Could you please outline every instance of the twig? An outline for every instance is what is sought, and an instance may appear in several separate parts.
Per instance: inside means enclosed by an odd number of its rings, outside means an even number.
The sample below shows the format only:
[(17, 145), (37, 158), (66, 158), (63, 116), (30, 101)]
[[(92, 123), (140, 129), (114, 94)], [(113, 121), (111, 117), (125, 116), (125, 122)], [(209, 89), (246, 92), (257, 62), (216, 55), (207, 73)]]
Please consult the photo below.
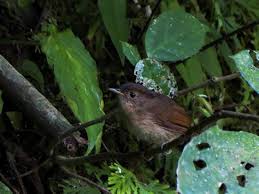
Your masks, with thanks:
[(41, 163), (37, 166), (30, 170), (22, 174), (21, 173), (19, 177), (21, 177), (21, 178), (29, 175), (36, 172), (42, 167), (49, 163), (51, 159), (49, 158), (47, 159)]
[(201, 48), (200, 51), (203, 51), (223, 41), (223, 40), (227, 40), (228, 39), (232, 36), (236, 34), (238, 34), (238, 33), (253, 27), (259, 24), (259, 20), (256, 20), (252, 22), (239, 28), (235, 30), (230, 33), (226, 34), (226, 35), (219, 38), (209, 43)]
[(203, 132), (205, 127), (207, 128), (212, 125), (217, 121), (220, 119), (225, 118), (236, 118), (241, 119), (254, 121), (259, 123), (259, 116), (245, 113), (240, 113), (232, 111), (222, 110), (215, 112), (211, 117), (207, 118), (202, 121), (197, 125), (190, 128), (185, 134), (174, 140), (165, 144), (161, 147), (149, 150), (146, 153), (145, 151), (145, 156), (149, 157), (150, 156), (155, 155), (153, 154), (164, 152), (178, 145), (183, 142), (185, 142), (191, 138), (191, 137), (196, 136), (202, 133)]
[(110, 116), (112, 116), (110, 115), (114, 113), (110, 113), (110, 114), (105, 115), (93, 120), (80, 124), (69, 129), (58, 138), (63, 139), (69, 136), (73, 133), (82, 129), (84, 129), (91, 126), (102, 122)]
[[(225, 40), (227, 40), (232, 37), (232, 36), (237, 34), (248, 29), (253, 27), (259, 24), (259, 20), (256, 20), (252, 22), (237, 29), (227, 34), (226, 35), (219, 38), (203, 46), (199, 51), (200, 52), (201, 52), (220, 43)], [(190, 58), (185, 58), (187, 59), (177, 61), (172, 63), (169, 64), (171, 65), (177, 65), (184, 62)]]
[(15, 160), (13, 154), (7, 151), (6, 153), (10, 164), (10, 166), (13, 170), (15, 173), (19, 184), (23, 194), (27, 194), (27, 192), (24, 185), (22, 178), (21, 179), (20, 174), (15, 165)]
[(222, 81), (231, 80), (239, 77), (240, 75), (240, 73), (232, 73), (234, 74), (225, 75), (227, 76), (213, 77), (203, 82), (198, 84), (196, 84), (188, 88), (181, 90), (176, 93), (176, 96), (179, 96), (184, 95), (195, 90), (205, 87), (209, 85), (213, 85), (214, 84)]
[(0, 178), (3, 183), (4, 183), (13, 193), (18, 194), (20, 193), (16, 190), (17, 189), (13, 187), (9, 181), (5, 178), (3, 174), (0, 173)]
[(63, 167), (61, 168), (63, 172), (70, 176), (81, 180), (85, 182), (89, 185), (95, 187), (104, 193), (109, 194), (111, 194), (111, 192), (110, 192), (105, 188), (99, 185), (87, 178), (74, 173), (70, 171)]
[(157, 0), (157, 2), (154, 7), (150, 16), (145, 24), (144, 28), (142, 29), (137, 39), (136, 38), (136, 43), (138, 43), (141, 39), (143, 35), (146, 31), (150, 23), (150, 22), (152, 19), (162, 0)]
[[(20, 175), (20, 177), (24, 177), (29, 175), (37, 171), (42, 167), (49, 163), (51, 161), (54, 154), (55, 153), (54, 150), (59, 143), (64, 139), (69, 136), (73, 133), (79, 130), (84, 129), (88, 127), (99, 123), (102, 122), (107, 118), (113, 114), (115, 113), (113, 112), (110, 113), (94, 120), (82, 124), (76, 125), (78, 126), (73, 127), (65, 133), (59, 137), (58, 141), (54, 144), (50, 150), (49, 158), (44, 161), (40, 164), (34, 168)], [(61, 156), (61, 160), (63, 159)]]
[(84, 156), (74, 157), (68, 158), (64, 156), (58, 155), (55, 158), (55, 162), (61, 165), (79, 165), (86, 162), (92, 162), (92, 163), (96, 162), (114, 160), (127, 160), (128, 158), (139, 157), (137, 158), (144, 157), (144, 152), (130, 152), (126, 153), (110, 152), (105, 152), (103, 153), (96, 154), (94, 155)]
[(150, 149), (144, 152), (138, 152), (118, 153), (110, 152), (102, 153), (94, 155), (78, 157), (68, 158), (60, 155), (55, 157), (55, 162), (56, 162), (61, 165), (78, 165), (87, 162), (97, 162), (111, 160), (128, 160), (129, 158), (133, 158), (148, 157), (152, 156), (155, 154), (162, 153), (178, 145), (183, 142), (185, 142), (190, 139), (190, 138), (199, 134), (203, 132), (205, 127), (209, 128), (208, 127), (208, 126), (213, 124), (220, 119), (225, 118), (236, 118), (248, 120), (251, 120), (259, 123), (259, 116), (250, 114), (234, 112), (234, 111), (221, 110), (216, 112), (211, 116), (212, 117), (207, 118), (202, 121), (197, 125), (188, 130), (186, 134), (183, 135), (178, 138), (167, 143), (160, 147), (156, 148)]
[(0, 45), (17, 45), (32, 46), (38, 46), (39, 44), (39, 42), (34, 40), (16, 40), (4, 39), (0, 39)]
[(75, 132), (80, 130), (102, 122), (116, 112), (114, 111), (115, 112), (111, 112), (94, 120), (93, 120), (74, 126), (66, 131), (66, 132), (62, 134), (58, 137), (56, 142), (51, 146), (50, 152), (50, 156), (52, 156), (54, 153), (54, 151), (57, 145), (61, 143), (63, 139), (64, 139), (69, 136)]

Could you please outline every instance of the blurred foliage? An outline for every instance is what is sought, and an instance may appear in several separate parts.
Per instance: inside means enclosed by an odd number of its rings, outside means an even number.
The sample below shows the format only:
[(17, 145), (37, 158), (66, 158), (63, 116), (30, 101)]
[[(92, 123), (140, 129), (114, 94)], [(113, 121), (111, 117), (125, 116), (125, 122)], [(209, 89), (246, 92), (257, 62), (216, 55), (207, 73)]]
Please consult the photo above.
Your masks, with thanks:
[[(149, 25), (145, 28), (152, 10), (158, 1), (154, 0), (108, 0), (58, 0), (54, 1), (32, 0), (19, 0), (7, 1), (1, 0), (0, 5), (0, 53), (4, 56), (72, 122), (82, 122), (91, 120), (103, 115), (103, 100), (107, 113), (114, 105), (114, 100), (107, 88), (116, 87), (128, 81), (135, 82), (137, 73), (137, 80), (147, 80), (146, 87), (165, 93), (191, 87), (215, 76), (223, 76), (240, 70), (242, 78), (195, 90), (187, 95), (175, 98), (175, 100), (191, 112), (194, 124), (211, 115), (214, 111), (226, 108), (235, 111), (259, 115), (258, 86), (258, 61), (253, 51), (259, 49), (259, 25), (242, 29), (230, 37), (203, 50), (204, 46), (250, 23), (258, 20), (259, 13), (258, 0), (193, 0), (189, 1), (177, 0), (162, 0), (158, 6)], [(115, 193), (173, 193), (177, 188), (176, 168), (178, 159), (182, 153), (181, 148), (168, 155), (160, 155), (151, 160), (144, 160), (138, 165), (130, 158), (120, 165), (109, 162), (87, 163), (76, 169), (79, 173), (85, 174), (96, 183), (111, 190)], [(147, 149), (146, 145), (139, 143), (117, 124), (114, 118), (109, 118), (105, 125), (99, 124), (81, 132), (81, 137), (88, 140), (88, 155), (96, 147), (96, 151), (125, 152)], [(36, 126), (29, 118), (17, 116), (17, 110), (3, 94), (0, 103), (1, 112), (0, 119), (8, 129), (3, 135), (5, 139), (13, 141), (22, 146), (24, 141), (35, 140), (35, 134), (16, 132), (18, 128), (32, 129)], [(55, 168), (49, 173), (40, 176), (42, 180), (57, 179), (59, 183), (57, 187), (58, 193), (100, 193), (99, 191), (76, 179), (57, 178), (59, 174)], [(243, 130), (254, 134), (258, 133), (259, 123), (230, 118), (217, 121), (221, 127), (228, 130), (237, 131)], [(244, 133), (233, 132), (227, 133), (219, 131), (210, 139), (215, 145), (222, 144), (228, 149), (238, 150), (235, 144)], [(196, 146), (190, 146), (191, 142), (184, 150), (181, 160), (186, 159), (187, 150), (196, 149), (187, 157), (196, 157), (197, 151)], [(31, 155), (39, 156), (40, 160), (45, 157), (45, 152), (37, 147), (36, 153), (30, 145), (30, 149), (26, 148)], [(230, 173), (228, 168), (215, 168), (206, 178), (215, 178), (218, 172)], [(193, 173), (185, 176), (180, 185), (188, 184), (197, 175)], [(246, 138), (240, 148), (248, 149), (253, 138)], [(238, 157), (231, 160), (232, 154), (224, 155), (226, 161), (240, 162)], [(235, 139), (228, 144), (226, 134), (230, 134)], [(179, 162), (178, 177), (184, 176), (179, 171), (185, 171)], [(237, 179), (228, 181), (238, 189)], [(204, 182), (200, 181), (194, 188), (207, 187), (203, 186)], [(192, 140), (196, 142), (200, 138), (207, 137), (206, 133)], [(86, 148), (81, 149), (77, 155), (84, 155)], [(0, 158), (6, 165), (5, 153)], [(25, 186), (34, 184), (28, 180)], [(9, 172), (9, 169), (3, 169), (2, 173)], [(35, 36), (41, 41), (35, 43)], [(224, 156), (218, 153), (218, 158)], [(7, 173), (7, 177), (14, 176)], [(193, 166), (185, 164), (188, 168)]]

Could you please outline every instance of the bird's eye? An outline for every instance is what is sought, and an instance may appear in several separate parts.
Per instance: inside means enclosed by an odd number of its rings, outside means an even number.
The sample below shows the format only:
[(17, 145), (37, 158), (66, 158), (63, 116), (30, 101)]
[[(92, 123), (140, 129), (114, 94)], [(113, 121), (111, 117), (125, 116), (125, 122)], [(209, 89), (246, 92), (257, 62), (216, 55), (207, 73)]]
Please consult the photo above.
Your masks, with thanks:
[(131, 98), (133, 98), (137, 95), (133, 92), (129, 92), (131, 93), (129, 94)]

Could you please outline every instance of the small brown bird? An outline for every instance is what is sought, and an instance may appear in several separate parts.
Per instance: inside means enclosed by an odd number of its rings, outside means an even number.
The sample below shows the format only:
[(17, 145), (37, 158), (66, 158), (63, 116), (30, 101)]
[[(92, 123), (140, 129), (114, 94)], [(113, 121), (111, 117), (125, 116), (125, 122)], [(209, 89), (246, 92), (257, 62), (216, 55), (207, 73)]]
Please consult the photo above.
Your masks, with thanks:
[(110, 92), (111, 91), (118, 94), (119, 100), (123, 115), (122, 114), (124, 124), (127, 126), (128, 130), (140, 140), (148, 143), (155, 146), (162, 145), (167, 142), (175, 139), (186, 132), (188, 127), (191, 125), (191, 119), (183, 108), (176, 104), (173, 100), (166, 96), (147, 89), (147, 88), (139, 84), (132, 83), (128, 83), (121, 86), (120, 89), (116, 89), (110, 88)]

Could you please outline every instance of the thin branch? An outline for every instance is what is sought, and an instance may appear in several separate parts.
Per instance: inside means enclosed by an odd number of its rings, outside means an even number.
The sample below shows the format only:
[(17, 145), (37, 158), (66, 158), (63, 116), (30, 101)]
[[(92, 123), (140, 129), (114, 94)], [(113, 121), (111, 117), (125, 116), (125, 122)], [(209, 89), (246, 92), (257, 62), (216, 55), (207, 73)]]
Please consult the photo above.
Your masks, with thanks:
[(196, 136), (204, 132), (204, 128), (208, 128), (213, 125), (217, 121), (223, 118), (236, 118), (241, 119), (254, 121), (259, 123), (259, 116), (245, 113), (240, 113), (232, 111), (222, 110), (218, 110), (220, 111), (215, 112), (212, 116), (203, 120), (197, 125), (192, 127), (183, 135), (178, 138), (167, 143), (160, 147), (153, 149), (151, 149), (146, 152), (145, 151), (145, 156), (148, 157), (153, 155), (157, 153), (161, 153), (166, 151), (180, 144), (181, 143), (185, 142), (192, 138), (194, 136)]
[(58, 138), (63, 139), (69, 136), (73, 133), (80, 130), (84, 129), (91, 126), (102, 122), (108, 118), (111, 114), (106, 114), (108, 115), (105, 115), (93, 120), (80, 124), (77, 125), (69, 129)]
[(157, 0), (157, 2), (154, 7), (150, 16), (145, 24), (144, 28), (142, 29), (137, 39), (136, 38), (136, 43), (138, 43), (142, 38), (142, 37), (146, 31), (150, 23), (150, 22), (152, 19), (160, 4), (162, 0)]
[(0, 173), (0, 179), (11, 191), (15, 194), (19, 194), (18, 190), (12, 186), (10, 182), (6, 179), (4, 175)]
[(126, 160), (129, 158), (138, 157), (136, 158), (144, 157), (144, 152), (130, 152), (126, 153), (110, 152), (103, 152), (105, 153), (101, 153), (93, 155), (83, 156), (67, 158), (67, 157), (59, 155), (55, 156), (55, 162), (60, 165), (67, 165), (65, 166), (74, 165), (79, 165), (86, 162), (91, 162), (91, 163), (103, 161), (116, 160)]
[(240, 73), (232, 73), (234, 74), (225, 75), (227, 76), (213, 77), (203, 82), (198, 84), (196, 84), (188, 88), (181, 90), (176, 93), (176, 96), (179, 96), (184, 95), (195, 90), (211, 85), (213, 85), (219, 82), (224, 81), (231, 80), (239, 77), (240, 75)]
[(66, 132), (62, 134), (58, 137), (56, 142), (51, 146), (50, 152), (50, 156), (52, 156), (54, 153), (54, 151), (57, 145), (61, 143), (63, 139), (64, 139), (69, 136), (75, 132), (86, 128), (91, 126), (102, 122), (115, 113), (117, 111), (112, 111), (114, 112), (111, 112), (105, 115), (93, 120), (74, 126), (66, 131)]
[(59, 143), (60, 144), (62, 141), (62, 140), (69, 136), (73, 133), (82, 129), (84, 129), (91, 126), (102, 122), (106, 119), (112, 115), (117, 111), (115, 110), (116, 111), (112, 111), (109, 113), (94, 120), (83, 123), (73, 127), (68, 130), (60, 136), (58, 138), (56, 142), (51, 146), (50, 151), (49, 157), (51, 157), (55, 155), (55, 149)]
[(220, 119), (225, 118), (235, 118), (249, 120), (254, 121), (259, 123), (259, 116), (245, 113), (240, 113), (232, 111), (222, 110), (218, 110), (220, 111), (215, 112), (212, 116), (203, 120), (197, 125), (190, 128), (187, 132), (187, 133), (181, 136), (180, 137), (169, 142), (164, 144), (163, 146), (147, 150), (148, 151), (142, 152), (135, 152), (121, 153), (107, 152), (94, 155), (78, 157), (68, 158), (60, 155), (55, 157), (55, 162), (61, 165), (78, 165), (87, 162), (97, 162), (111, 160), (127, 160), (130, 158), (141, 158), (153, 156), (155, 154), (162, 153), (169, 150), (173, 147), (175, 147), (181, 143), (185, 142), (192, 138), (194, 136), (198, 135), (204, 131), (204, 128), (207, 128), (212, 125), (217, 121)]
[(81, 180), (85, 182), (89, 185), (95, 187), (101, 191), (102, 192), (107, 194), (111, 194), (111, 192), (110, 192), (105, 188), (99, 185), (87, 178), (74, 173), (70, 171), (63, 167), (61, 168), (64, 173), (70, 176)]
[(41, 168), (46, 165), (50, 162), (51, 158), (49, 158), (47, 159), (41, 163), (37, 166), (30, 170), (22, 174), (20, 174), (20, 177), (24, 177), (32, 174), (35, 173)]
[(224, 40), (228, 40), (230, 37), (239, 33), (255, 26), (259, 24), (259, 20), (256, 20), (252, 22), (239, 28), (235, 30), (230, 33), (226, 34), (226, 35), (219, 38), (209, 43), (201, 48), (200, 51), (203, 51), (223, 41)]
[(16, 45), (31, 46), (38, 46), (39, 44), (39, 42), (34, 40), (18, 40), (4, 39), (0, 39), (0, 45)]
[(7, 150), (6, 154), (10, 164), (10, 166), (15, 173), (17, 178), (17, 180), (20, 186), (21, 190), (23, 194), (27, 194), (27, 192), (24, 185), (22, 178), (21, 179), (20, 174), (17, 168), (16, 169), (15, 160), (13, 154), (8, 151)]
[[(229, 39), (233, 36), (241, 32), (249, 29), (257, 25), (259, 25), (259, 20), (256, 20), (252, 22), (237, 29), (217, 39), (203, 46), (199, 51), (200, 52), (205, 51), (205, 50), (218, 44)], [(172, 63), (169, 64), (171, 65), (177, 65), (184, 62), (190, 58), (185, 58), (187, 59), (177, 61)]]

